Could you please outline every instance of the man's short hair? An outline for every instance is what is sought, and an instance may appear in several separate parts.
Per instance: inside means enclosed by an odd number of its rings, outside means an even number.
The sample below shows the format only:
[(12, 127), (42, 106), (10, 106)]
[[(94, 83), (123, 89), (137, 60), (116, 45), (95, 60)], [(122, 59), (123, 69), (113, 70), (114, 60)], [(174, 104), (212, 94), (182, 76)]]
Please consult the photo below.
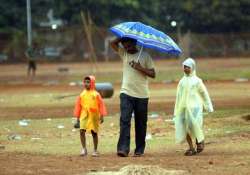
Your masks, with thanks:
[(121, 43), (124, 43), (129, 42), (135, 45), (136, 45), (137, 41), (136, 39), (131, 38), (127, 37), (123, 37), (121, 40)]

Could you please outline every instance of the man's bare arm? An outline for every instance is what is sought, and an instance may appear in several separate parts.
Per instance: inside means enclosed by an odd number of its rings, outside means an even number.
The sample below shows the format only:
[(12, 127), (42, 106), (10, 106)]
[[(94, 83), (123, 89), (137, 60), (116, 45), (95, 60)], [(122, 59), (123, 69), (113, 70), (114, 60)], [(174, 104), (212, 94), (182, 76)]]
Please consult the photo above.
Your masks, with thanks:
[(120, 41), (121, 43), (121, 38), (116, 38), (116, 39), (110, 42), (111, 49), (112, 47), (114, 51), (118, 52), (119, 46)]

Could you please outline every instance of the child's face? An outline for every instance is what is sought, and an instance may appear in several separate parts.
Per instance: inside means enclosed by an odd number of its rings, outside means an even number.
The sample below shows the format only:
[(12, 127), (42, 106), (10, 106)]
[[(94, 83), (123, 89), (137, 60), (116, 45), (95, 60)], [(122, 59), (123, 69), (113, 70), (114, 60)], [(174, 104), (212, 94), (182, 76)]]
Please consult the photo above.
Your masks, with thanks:
[(189, 75), (191, 72), (191, 68), (185, 65), (184, 66), (184, 71), (186, 75)]
[(87, 90), (91, 89), (90, 88), (90, 80), (89, 79), (85, 79), (84, 81), (84, 85)]

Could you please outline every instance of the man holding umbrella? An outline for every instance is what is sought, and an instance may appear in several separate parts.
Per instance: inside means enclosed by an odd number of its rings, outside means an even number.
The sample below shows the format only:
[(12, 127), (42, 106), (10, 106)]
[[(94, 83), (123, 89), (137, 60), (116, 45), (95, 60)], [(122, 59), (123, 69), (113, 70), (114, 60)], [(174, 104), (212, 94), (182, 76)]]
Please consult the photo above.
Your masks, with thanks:
[(134, 151), (134, 156), (141, 156), (144, 154), (145, 146), (145, 140), (147, 128), (148, 101), (149, 97), (148, 77), (155, 78), (155, 72), (154, 65), (152, 59), (149, 54), (141, 50), (139, 51), (136, 46), (137, 40), (127, 37), (123, 37), (115, 39), (111, 42), (111, 46), (119, 55), (123, 61), (123, 75), (122, 84), (120, 92), (120, 110), (121, 114), (120, 119), (120, 134), (118, 143), (117, 148), (117, 155), (123, 157), (127, 157), (130, 151), (130, 138), (131, 118), (134, 113), (135, 127), (135, 139), (136, 147)]
[[(152, 27), (139, 22), (124, 22), (110, 28), (111, 32), (119, 38), (111, 42), (111, 46), (120, 56), (123, 60), (123, 76), (122, 85), (120, 93), (120, 108), (121, 112), (120, 123), (120, 135), (117, 147), (117, 152), (118, 156), (127, 157), (130, 150), (130, 130), (132, 113), (134, 114), (135, 124), (135, 140), (136, 146), (134, 154), (136, 156), (140, 156), (144, 154), (145, 144), (145, 139), (147, 127), (147, 116), (149, 92), (148, 85), (148, 77), (155, 78), (155, 71), (153, 62), (149, 54), (143, 51), (143, 48), (150, 48), (165, 53), (179, 55), (182, 51), (174, 41), (166, 34)], [(140, 52), (135, 45), (140, 45), (141, 47)], [(120, 47), (120, 42), (121, 44), (124, 47)]]

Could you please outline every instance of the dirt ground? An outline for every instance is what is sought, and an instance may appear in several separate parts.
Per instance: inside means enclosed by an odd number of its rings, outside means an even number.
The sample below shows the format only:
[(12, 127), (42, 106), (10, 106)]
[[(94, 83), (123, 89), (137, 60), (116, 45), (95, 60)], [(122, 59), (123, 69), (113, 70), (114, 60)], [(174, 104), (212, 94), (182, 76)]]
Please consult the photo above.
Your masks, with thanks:
[[(231, 151), (221, 149), (212, 144), (207, 146), (205, 152), (198, 156), (190, 157), (183, 156), (183, 150), (177, 152), (175, 148), (168, 148), (154, 152), (147, 152), (144, 157), (138, 158), (131, 157), (125, 158), (118, 158), (115, 153), (104, 154), (97, 158), (88, 157), (84, 158), (76, 156), (65, 156), (43, 155), (9, 152), (0, 151), (1, 174), (11, 175), (22, 174), (59, 174), (63, 175), (74, 174), (85, 174), (86, 172), (105, 171), (118, 170), (122, 167), (130, 164), (151, 165), (157, 165), (168, 170), (184, 170), (192, 174), (238, 174), (238, 170), (242, 174), (249, 174), (250, 156), (249, 150), (235, 150), (233, 144), (235, 143), (243, 142), (250, 139), (250, 133), (244, 137), (239, 137), (243, 133), (239, 133), (239, 136), (235, 135), (235, 140), (232, 142), (231, 138), (227, 137), (222, 141), (232, 146)], [(31, 107), (19, 108), (20, 107), (4, 108), (0, 107), (1, 111), (0, 120), (24, 118), (23, 116), (31, 118), (43, 118), (52, 115), (55, 117), (60, 117), (72, 114), (72, 107), (40, 107), (35, 110)], [(220, 100), (215, 101), (215, 105), (218, 107), (223, 107), (227, 108), (239, 106), (249, 108), (250, 106), (250, 99), (235, 99), (230, 101)], [(26, 85), (14, 86), (11, 85), (7, 86), (0, 86), (1, 91), (11, 92), (38, 91), (43, 90), (41, 86), (35, 85)], [(150, 105), (150, 110), (154, 111), (165, 110), (166, 112), (171, 111), (174, 103), (174, 101), (168, 102), (155, 102)], [(119, 112), (119, 101), (117, 96), (109, 106), (109, 113), (115, 113)], [(68, 87), (60, 86), (56, 86), (49, 90), (52, 91), (66, 91)], [(151, 86), (154, 88), (162, 88), (163, 85), (156, 84)], [(165, 106), (169, 106), (168, 110)]]
[[(183, 156), (183, 151), (174, 147), (167, 148), (156, 152), (149, 151), (142, 157), (133, 157), (121, 158), (116, 156), (115, 152), (111, 153), (103, 154), (100, 157), (94, 158), (90, 156), (84, 158), (79, 156), (66, 156), (44, 155), (10, 152), (5, 152), (3, 147), (0, 147), (0, 174), (5, 175), (16, 175), (45, 174), (52, 175), (56, 174), (67, 175), (84, 174), (88, 172), (119, 170), (120, 168), (130, 164), (151, 165), (156, 165), (169, 170), (184, 170), (191, 174), (205, 174), (203, 175), (214, 174), (232, 175), (239, 174), (250, 174), (250, 150), (237, 149), (236, 144), (240, 144), (250, 140), (250, 133), (242, 133), (240, 132), (230, 136), (219, 138), (213, 143), (208, 143), (204, 152), (199, 155), (191, 157), (187, 157)], [(8, 94), (14, 93), (37, 92), (47, 91), (54, 92), (75, 92), (79, 90), (75, 89), (69, 89), (68, 85), (42, 86), (41, 81), (45, 81), (49, 78), (46, 73), (41, 73), (39, 77), (39, 83), (22, 83), (14, 84), (8, 82), (18, 82), (26, 81), (24, 77), (25, 73), (22, 72), (24, 66), (16, 70), (16, 73), (7, 73), (8, 68), (16, 69), (15, 65), (0, 70), (4, 73), (0, 77), (1, 82), (7, 82), (7, 84), (1, 83), (0, 88), (0, 92)], [(0, 120), (12, 120), (26, 117), (31, 119), (36, 118), (46, 118), (53, 115), (56, 118), (68, 116), (72, 115), (72, 106), (54, 107), (47, 106), (37, 107), (35, 111), (32, 107), (0, 107)], [(236, 108), (238, 107), (250, 109), (250, 97), (244, 98), (234, 98), (230, 100), (218, 98), (214, 100), (214, 105), (218, 108)], [(174, 102), (174, 98), (163, 102), (156, 100), (149, 104), (149, 111), (164, 111), (167, 113), (172, 113)], [(117, 95), (111, 100), (106, 102), (109, 104), (109, 112), (111, 115), (119, 112), (119, 99)], [(156, 83), (152, 83), (150, 88), (165, 88), (166, 84)], [(51, 77), (55, 79), (62, 79), (51, 72)], [(214, 81), (207, 84), (212, 87), (219, 82)], [(231, 81), (221, 81), (218, 83), (227, 84), (234, 83)], [(224, 142), (228, 146), (227, 150), (223, 148)], [(119, 85), (115, 83), (115, 89), (119, 90)], [(167, 86), (177, 86), (175, 82)], [(108, 66), (104, 66), (102, 70), (105, 71)], [(246, 83), (246, 87), (250, 87), (250, 83)]]
[(99, 157), (95, 158), (89, 156), (84, 158), (79, 156), (62, 156), (42, 155), (38, 155), (23, 153), (10, 153), (0, 152), (1, 174), (6, 175), (27, 174), (46, 174), (50, 175), (59, 174), (63, 175), (76, 174), (84, 174), (88, 172), (107, 171), (113, 171), (118, 170), (122, 167), (133, 164), (134, 165), (156, 165), (169, 170), (183, 170), (187, 172), (187, 174), (202, 174), (206, 175), (211, 174), (222, 174), (233, 175), (238, 174), (245, 175), (249, 174), (250, 156), (249, 150), (238, 150), (232, 146), (233, 144), (246, 141), (250, 139), (250, 133), (244, 137), (234, 136), (235, 138), (232, 142), (230, 138), (223, 138), (224, 143), (231, 142), (232, 150), (228, 151), (221, 149), (217, 149), (215, 145), (207, 145), (206, 150), (198, 156), (188, 157), (183, 156), (183, 151), (177, 151), (173, 148), (167, 148), (158, 152), (152, 152), (146, 153), (144, 157), (138, 157), (140, 158), (133, 157), (121, 158), (116, 156), (115, 153), (103, 154)]

